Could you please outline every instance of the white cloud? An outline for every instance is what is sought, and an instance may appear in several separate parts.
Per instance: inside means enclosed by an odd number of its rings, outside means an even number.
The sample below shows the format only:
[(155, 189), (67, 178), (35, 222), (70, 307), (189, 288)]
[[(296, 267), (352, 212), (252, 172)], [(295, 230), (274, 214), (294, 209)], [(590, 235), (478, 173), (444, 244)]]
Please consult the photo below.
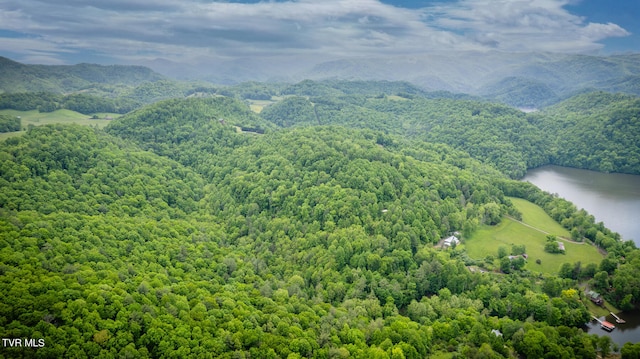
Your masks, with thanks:
[[(41, 46), (50, 57), (57, 52), (91, 52), (128, 60), (162, 57), (176, 61), (208, 57), (268, 56), (298, 54), (338, 57), (418, 53), (436, 50), (473, 50), (534, 51), (538, 50), (572, 52), (590, 51), (600, 47), (597, 41), (613, 36), (624, 36), (629, 34), (616, 24), (584, 23), (584, 19), (573, 15), (562, 7), (570, 1), (554, 0), (465, 0), (414, 10), (391, 6), (376, 0), (309, 0), (251, 3), (202, 2), (197, 0), (173, 1), (116, 0), (100, 2), (81, 0), (0, 0), (0, 28), (33, 35), (39, 39), (31, 42), (32, 47)], [(32, 49), (0, 38), (10, 48), (1, 49), (33, 56)]]
[(597, 41), (610, 37), (630, 35), (627, 31), (615, 24), (584, 23), (584, 19), (569, 12), (563, 7), (573, 2), (566, 0), (462, 0), (457, 3), (440, 5), (426, 10), (433, 24), (447, 30), (465, 33), (470, 38), (504, 51), (533, 51), (578, 52), (592, 51), (603, 47)]
[(581, 29), (581, 34), (587, 38), (595, 41), (603, 39), (610, 37), (622, 37), (630, 35), (630, 33), (624, 29), (617, 25), (612, 23), (603, 24), (595, 23), (590, 23)]

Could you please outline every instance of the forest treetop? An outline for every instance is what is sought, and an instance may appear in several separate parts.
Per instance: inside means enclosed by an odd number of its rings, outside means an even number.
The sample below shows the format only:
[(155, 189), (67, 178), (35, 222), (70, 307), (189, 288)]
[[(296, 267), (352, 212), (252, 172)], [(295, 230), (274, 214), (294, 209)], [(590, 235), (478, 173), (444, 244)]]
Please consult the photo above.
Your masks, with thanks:
[[(640, 304), (640, 251), (569, 202), (508, 177), (519, 177), (530, 167), (552, 163), (638, 174), (638, 97), (603, 93), (583, 94), (540, 112), (527, 114), (511, 107), (447, 93), (427, 93), (407, 83), (323, 82), (306, 81), (294, 85), (249, 83), (225, 88), (193, 88), (189, 98), (164, 99), (139, 108), (110, 123), (104, 130), (89, 127), (56, 125), (34, 127), (0, 144), (0, 336), (10, 338), (44, 338), (47, 345), (33, 352), (3, 348), (5, 356), (152, 357), (422, 357), (439, 354), (466, 357), (604, 357), (613, 349), (609, 338), (589, 335), (578, 328), (590, 319), (580, 281), (601, 292), (609, 302), (626, 310)], [(470, 258), (462, 246), (440, 251), (434, 244), (455, 232), (464, 240), (481, 226), (496, 225), (506, 216), (520, 217), (509, 197), (520, 197), (538, 205), (579, 240), (597, 245), (608, 253), (599, 265), (564, 264), (557, 276), (526, 272), (515, 261), (494, 272), (471, 271), (491, 260)], [(2, 94), (3, 98), (83, 105), (100, 104), (96, 96), (36, 94)], [(175, 87), (163, 80), (138, 87), (141, 98), (151, 98)], [(250, 110), (245, 98), (264, 95), (271, 104), (258, 114)], [(632, 357), (640, 348), (626, 344), (622, 352)], [(596, 137), (601, 146), (589, 146)]]

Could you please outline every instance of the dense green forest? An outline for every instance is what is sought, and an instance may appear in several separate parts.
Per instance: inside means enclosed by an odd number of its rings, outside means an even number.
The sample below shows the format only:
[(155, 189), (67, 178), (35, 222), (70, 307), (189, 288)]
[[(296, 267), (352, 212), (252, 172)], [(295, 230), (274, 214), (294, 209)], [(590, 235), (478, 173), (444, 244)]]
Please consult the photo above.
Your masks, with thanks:
[(20, 118), (0, 114), (0, 133), (5, 132), (9, 132), (20, 131), (22, 126), (21, 127), (21, 122)]
[[(590, 317), (579, 282), (587, 282), (615, 305), (625, 308), (640, 304), (640, 251), (572, 204), (524, 183), (508, 179), (520, 169), (553, 159), (544, 151), (555, 143), (535, 132), (544, 114), (530, 116), (504, 106), (475, 101), (444, 98), (427, 99), (404, 89), (402, 96), (358, 94), (317, 97), (290, 97), (255, 115), (242, 100), (219, 96), (161, 101), (129, 113), (101, 130), (90, 127), (54, 125), (35, 127), (0, 144), (0, 336), (4, 338), (43, 338), (46, 344), (40, 348), (2, 348), (0, 355), (8, 357), (218, 357), (420, 358), (432, 355), (472, 358), (597, 358), (615, 349), (608, 337), (585, 334), (580, 328)], [(577, 239), (592, 242), (609, 252), (598, 268), (582, 268), (579, 263), (567, 263), (556, 277), (515, 269), (507, 273), (471, 271), (485, 262), (468, 257), (462, 248), (439, 250), (434, 244), (456, 231), (463, 239), (480, 226), (497, 224), (504, 215), (520, 216), (506, 196), (521, 197), (541, 206)], [(627, 343), (622, 349), (623, 358), (637, 356), (640, 348)], [(620, 106), (635, 99), (623, 98), (602, 104)], [(572, 112), (569, 102), (550, 113)], [(481, 148), (480, 131), (486, 131), (487, 141)]]
[[(525, 77), (509, 77), (483, 87), (484, 98), (441, 91), (429, 92), (408, 82), (380, 81), (307, 80), (294, 84), (247, 82), (229, 86), (173, 81), (140, 67), (82, 65), (57, 67), (22, 65), (0, 57), (0, 109), (51, 111), (65, 108), (88, 115), (104, 112), (126, 114), (103, 129), (73, 125), (40, 125), (0, 144), (0, 337), (45, 339), (41, 348), (2, 347), (0, 357), (60, 357), (347, 358), (516, 358), (597, 358), (619, 350), (622, 358), (640, 357), (640, 345), (613, 346), (609, 337), (586, 334), (580, 327), (590, 319), (584, 285), (601, 293), (610, 304), (626, 311), (640, 306), (640, 250), (573, 204), (516, 179), (532, 168), (548, 163), (609, 172), (640, 173), (640, 101), (637, 96), (587, 91), (557, 104), (560, 95), (552, 87)], [(556, 276), (526, 271), (518, 260), (488, 271), (488, 260), (468, 257), (463, 245), (443, 250), (437, 243), (455, 233), (464, 241), (478, 229), (499, 224), (505, 216), (522, 217), (508, 197), (527, 199), (568, 230), (573, 240), (596, 246), (604, 252), (601, 264), (564, 263)], [(0, 132), (20, 130), (20, 118), (0, 115)], [(523, 106), (557, 103), (538, 112), (527, 113), (487, 99)], [(632, 76), (606, 85), (627, 90), (637, 79)], [(259, 114), (249, 109), (256, 101), (265, 106)]]
[[(402, 96), (371, 96), (342, 94), (333, 96), (295, 96), (289, 97), (264, 109), (260, 115), (265, 119), (281, 127), (333, 124), (357, 128), (368, 128), (430, 142), (444, 143), (467, 152), (476, 158), (493, 166), (514, 179), (524, 175), (526, 170), (546, 164), (555, 164), (607, 172), (640, 173), (640, 101), (637, 96), (596, 92), (579, 95), (539, 112), (527, 114), (508, 106), (469, 99), (460, 99), (398, 93)], [(320, 88), (327, 87), (320, 83)], [(311, 93), (308, 88), (304, 93)]]
[(0, 109), (12, 109), (22, 111), (37, 110), (44, 113), (48, 112), (52, 112), (59, 109), (66, 109), (89, 115), (102, 112), (123, 114), (131, 111), (141, 106), (142, 102), (124, 98), (113, 99), (84, 94), (58, 95), (60, 94), (39, 92), (40, 93), (8, 93), (0, 94)]
[(640, 99), (636, 96), (595, 92), (580, 95), (544, 110), (535, 119), (538, 123), (538, 127), (556, 135), (552, 142), (551, 163), (566, 166), (589, 169), (606, 172), (640, 173)]

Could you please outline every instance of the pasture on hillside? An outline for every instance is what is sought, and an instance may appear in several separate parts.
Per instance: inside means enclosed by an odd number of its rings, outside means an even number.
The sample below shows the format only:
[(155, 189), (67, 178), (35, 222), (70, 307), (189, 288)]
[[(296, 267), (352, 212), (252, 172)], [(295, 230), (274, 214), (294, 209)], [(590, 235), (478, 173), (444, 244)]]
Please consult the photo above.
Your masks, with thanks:
[(268, 100), (247, 100), (248, 103), (251, 110), (256, 113), (260, 113), (264, 108), (274, 103), (276, 101)]
[(541, 231), (561, 237), (569, 239), (571, 235), (569, 231), (551, 218), (542, 208), (533, 203), (521, 198), (509, 197), (509, 199), (522, 214), (522, 222), (532, 226)]
[[(88, 126), (97, 126), (101, 128), (107, 125), (111, 121), (104, 118), (110, 118), (114, 119), (121, 116), (120, 114), (108, 113), (99, 113), (88, 115), (65, 109), (62, 109), (51, 112), (39, 112), (38, 110), (22, 111), (7, 109), (0, 110), (0, 114), (12, 116), (17, 116), (21, 117), (22, 128), (26, 130), (29, 125), (40, 126), (40, 125), (64, 123), (65, 124), (73, 123)], [(1, 140), (24, 133), (24, 131), (19, 131), (15, 132), (0, 133), (0, 140)], [(94, 114), (99, 119), (91, 119)]]
[[(565, 254), (552, 254), (544, 251), (548, 233), (561, 237), (569, 237), (568, 231), (562, 227), (545, 213), (539, 206), (522, 199), (510, 198), (514, 204), (522, 214), (522, 223), (513, 219), (505, 217), (500, 224), (493, 226), (483, 225), (469, 238), (464, 243), (467, 253), (471, 258), (482, 259), (490, 255), (497, 259), (493, 262), (498, 266), (498, 248), (504, 245), (509, 253), (513, 245), (525, 245), (528, 258), (524, 269), (547, 274), (558, 274), (563, 263), (574, 263), (580, 261), (583, 266), (592, 263), (599, 264), (603, 257), (595, 246), (585, 243), (576, 243), (561, 239), (566, 249)], [(540, 259), (541, 263), (537, 264), (536, 259)]]

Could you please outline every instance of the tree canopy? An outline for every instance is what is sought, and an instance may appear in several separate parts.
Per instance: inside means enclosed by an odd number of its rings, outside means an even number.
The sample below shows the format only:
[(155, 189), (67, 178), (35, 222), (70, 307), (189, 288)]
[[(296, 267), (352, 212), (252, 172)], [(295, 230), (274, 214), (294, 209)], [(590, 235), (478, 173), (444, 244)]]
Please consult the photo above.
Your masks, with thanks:
[[(257, 116), (239, 99), (219, 96), (158, 101), (115, 120), (103, 130), (75, 125), (50, 125), (31, 128), (23, 135), (0, 142), (0, 336), (4, 338), (43, 338), (46, 344), (39, 349), (3, 348), (3, 355), (35, 357), (378, 357), (420, 358), (447, 351), (462, 357), (593, 357), (610, 349), (610, 344), (579, 329), (590, 317), (576, 279), (590, 279), (597, 290), (611, 283), (617, 290), (603, 293), (617, 305), (636, 306), (640, 301), (639, 251), (568, 202), (508, 177), (547, 159), (545, 150), (536, 146), (553, 143), (536, 135), (537, 119), (504, 106), (475, 101), (384, 96), (346, 95), (312, 98), (290, 97)], [(469, 258), (461, 247), (440, 250), (435, 244), (454, 233), (463, 239), (480, 225), (494, 225), (506, 214), (519, 215), (507, 196), (521, 197), (537, 204), (580, 239), (586, 238), (609, 251), (599, 268), (584, 269), (571, 263), (560, 276), (540, 276), (508, 263), (508, 274), (473, 270), (484, 262)], [(476, 132), (487, 130), (485, 141)], [(514, 254), (527, 249), (514, 246)]]

